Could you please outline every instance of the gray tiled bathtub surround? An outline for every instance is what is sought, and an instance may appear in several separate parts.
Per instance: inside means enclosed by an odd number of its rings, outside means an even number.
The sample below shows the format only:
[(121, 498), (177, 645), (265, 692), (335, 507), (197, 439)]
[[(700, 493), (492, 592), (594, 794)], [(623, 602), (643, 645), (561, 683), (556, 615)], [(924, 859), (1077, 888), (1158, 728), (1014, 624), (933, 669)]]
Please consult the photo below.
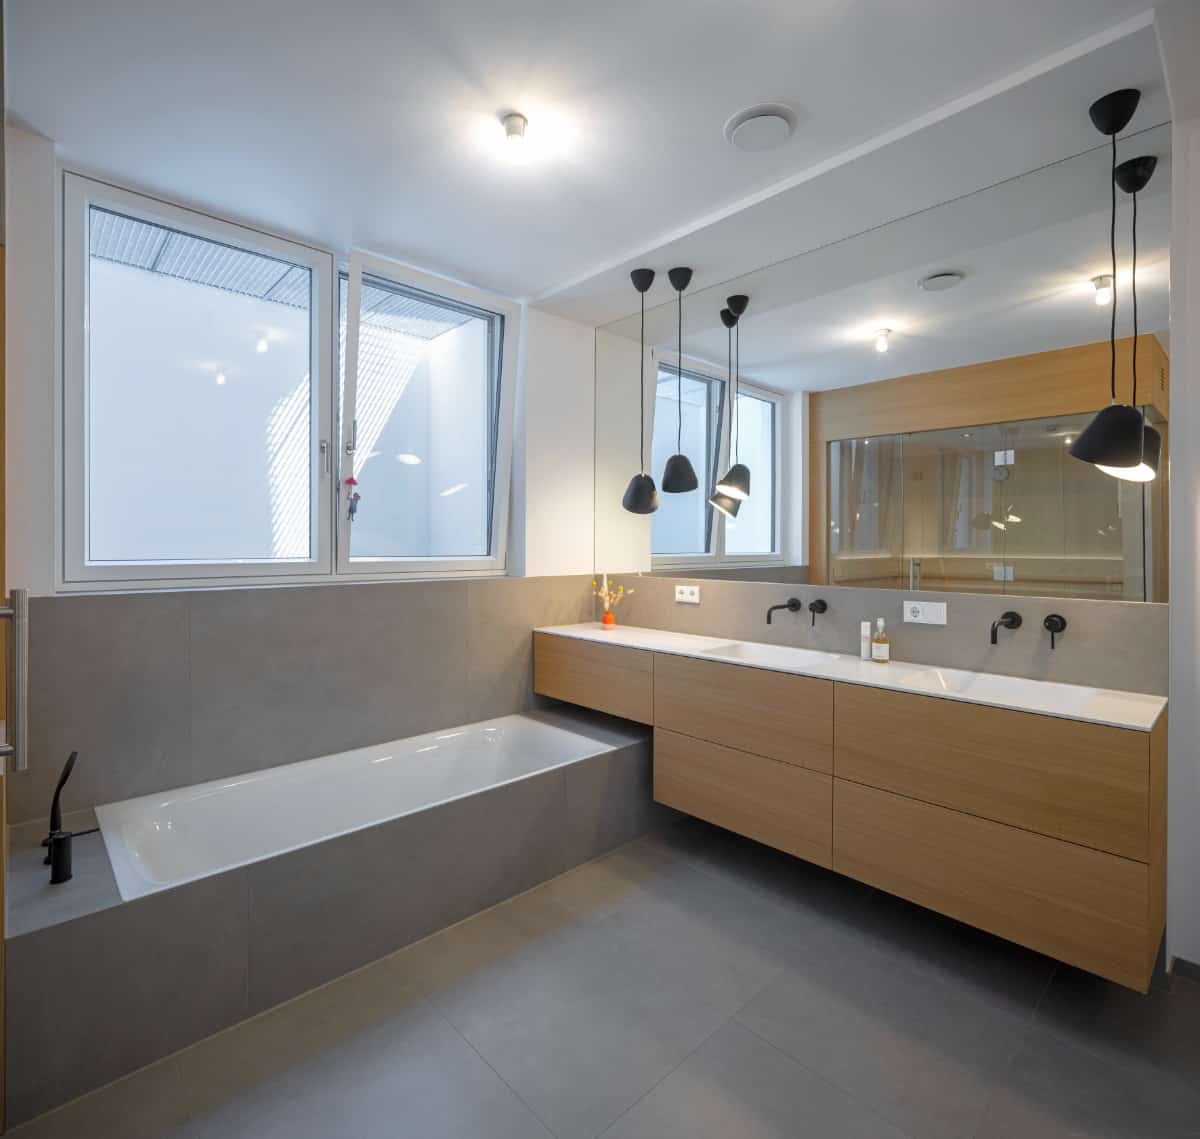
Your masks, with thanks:
[[(619, 609), (618, 619), (622, 624), (858, 654), (860, 621), (883, 616), (887, 623), (893, 659), (1009, 675), (1163, 695), (1167, 694), (1169, 606), (1160, 604), (867, 589), (821, 585), (798, 585), (691, 579), (701, 590), (701, 605), (676, 604), (673, 588), (685, 579), (626, 575), (619, 580), (636, 591)], [(948, 603), (948, 624), (944, 627), (902, 623), (902, 601), (907, 597)], [(1022, 614), (1023, 626), (1017, 631), (1000, 630), (997, 646), (989, 645), (990, 623), (1010, 608)], [(1069, 625), (1053, 652), (1041, 621), (1051, 612), (1066, 616)], [(770, 626), (764, 621), (767, 608), (793, 596), (806, 606), (800, 614), (776, 613)], [(827, 601), (829, 609), (811, 624), (807, 604), (818, 597)]]
[(8, 1116), (11, 1123), (21, 1122), (226, 1027), (336, 978), (676, 819), (676, 813), (649, 800), (651, 752), (647, 730), (603, 717), (566, 711), (545, 714), (598, 740), (598, 754), (558, 768), (259, 862), (30, 931), (7, 939)]
[(82, 808), (520, 711), (539, 705), (530, 688), (532, 627), (591, 619), (590, 577), (574, 577), (284, 587), (32, 599), (30, 624), (31, 770), (9, 776), (8, 806), (10, 822), (46, 818), (56, 778), (70, 750), (79, 749), (80, 759), (63, 800), (68, 809)]

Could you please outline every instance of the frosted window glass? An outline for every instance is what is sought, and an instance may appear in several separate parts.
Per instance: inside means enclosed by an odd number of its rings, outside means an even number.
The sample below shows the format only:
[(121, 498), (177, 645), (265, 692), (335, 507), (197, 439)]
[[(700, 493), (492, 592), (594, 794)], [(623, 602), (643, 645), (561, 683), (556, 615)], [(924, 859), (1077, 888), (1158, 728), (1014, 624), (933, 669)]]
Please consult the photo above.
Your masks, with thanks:
[(92, 207), (89, 216), (86, 430), (86, 555), (91, 564), (234, 563), (303, 560), (313, 557), (313, 390), (310, 355), (311, 271), (301, 266)]

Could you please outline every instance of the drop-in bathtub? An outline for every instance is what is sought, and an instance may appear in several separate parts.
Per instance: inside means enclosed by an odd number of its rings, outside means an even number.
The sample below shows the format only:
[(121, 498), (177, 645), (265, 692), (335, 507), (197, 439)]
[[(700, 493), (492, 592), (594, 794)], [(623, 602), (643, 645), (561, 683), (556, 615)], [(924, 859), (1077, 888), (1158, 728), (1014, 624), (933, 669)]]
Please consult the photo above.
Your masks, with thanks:
[(509, 716), (100, 806), (95, 810), (122, 899), (128, 900), (285, 853), (567, 765), (612, 749), (603, 729), (589, 734), (553, 723), (552, 717)]
[[(566, 707), (495, 719), (98, 807), (102, 836), (117, 884), (95, 868), (54, 891), (94, 891), (96, 904), (73, 917), (7, 939), (8, 1041), (7, 1107), (10, 1125), (28, 1119), (231, 1025), (352, 971), (674, 820), (674, 812), (653, 802), (650, 729)], [(106, 1025), (106, 1048), (96, 1048), (96, 1024)]]

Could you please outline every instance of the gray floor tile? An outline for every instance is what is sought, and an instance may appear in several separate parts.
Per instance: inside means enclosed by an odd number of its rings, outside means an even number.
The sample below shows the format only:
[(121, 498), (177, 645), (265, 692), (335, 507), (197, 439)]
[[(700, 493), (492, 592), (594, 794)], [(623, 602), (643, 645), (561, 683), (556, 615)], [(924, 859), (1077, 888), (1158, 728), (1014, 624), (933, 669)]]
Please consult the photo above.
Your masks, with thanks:
[(1194, 1074), (1190, 1082), (1145, 1069), (1142, 1065), (1111, 1062), (1039, 1028), (1033, 1032), (988, 1107), (975, 1139), (1161, 1139), (1196, 1139), (1200, 1134), (1200, 1083)]
[(727, 1013), (699, 997), (665, 963), (625, 951), (600, 923), (573, 915), (549, 900), (529, 896), (415, 947), (409, 962), (398, 965), (420, 973), (412, 961), (421, 957), (442, 975), (428, 988), (431, 1000), (560, 1139), (597, 1135), (725, 1021)]
[(1028, 1018), (975, 995), (969, 986), (959, 985), (879, 951), (859, 935), (840, 933), (812, 946), (808, 958), (794, 963), (738, 1015), (740, 1022), (870, 1106), (899, 1127), (925, 1139), (962, 1139), (973, 1134), (994, 1087), (1003, 1079), (1029, 1028)]
[(904, 1139), (903, 1133), (850, 1096), (792, 1060), (737, 1023), (729, 1023), (712, 1036), (679, 1067), (603, 1134), (605, 1139), (841, 1139)]
[(1090, 1051), (1102, 1060), (1119, 1067), (1133, 1078), (1148, 1082), (1182, 1080), (1200, 1088), (1200, 992), (1190, 990), (1186, 985), (1155, 989), (1144, 995), (1065, 965), (1053, 979), (1037, 1012), (1037, 1024), (1065, 1042)]

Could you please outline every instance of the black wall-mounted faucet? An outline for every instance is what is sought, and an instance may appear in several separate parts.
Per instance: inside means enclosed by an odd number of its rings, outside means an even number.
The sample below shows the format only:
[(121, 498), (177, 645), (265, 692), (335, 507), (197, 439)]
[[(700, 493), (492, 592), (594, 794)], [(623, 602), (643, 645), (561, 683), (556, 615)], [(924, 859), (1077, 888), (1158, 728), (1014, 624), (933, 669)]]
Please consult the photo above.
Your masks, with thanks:
[(794, 597), (789, 599), (785, 603), (772, 606), (768, 609), (766, 616), (766, 624), (772, 624), (772, 615), (775, 611), (784, 610), (794, 613), (801, 611), (803, 605), (800, 599)]
[(51, 868), (50, 882), (55, 885), (64, 883), (72, 879), (72, 838), (95, 833), (99, 828), (74, 833), (62, 830), (61, 795), (77, 761), (78, 753), (72, 750), (61, 773), (52, 798), (48, 836), (41, 844), (49, 849), (43, 863)]
[(817, 599), (809, 603), (808, 608), (811, 615), (811, 626), (815, 628), (815, 621), (816, 615), (825, 613), (828, 609), (828, 605), (826, 601), (822, 599)]
[(990, 643), (995, 646), (998, 642), (998, 628), (1003, 627), (1013, 631), (1022, 626), (1022, 617), (1016, 611), (1005, 611), (991, 626)]
[(1055, 650), (1057, 637), (1066, 631), (1068, 624), (1066, 618), (1059, 614), (1051, 614), (1046, 616), (1043, 622), (1043, 626), (1051, 634), (1051, 649)]

